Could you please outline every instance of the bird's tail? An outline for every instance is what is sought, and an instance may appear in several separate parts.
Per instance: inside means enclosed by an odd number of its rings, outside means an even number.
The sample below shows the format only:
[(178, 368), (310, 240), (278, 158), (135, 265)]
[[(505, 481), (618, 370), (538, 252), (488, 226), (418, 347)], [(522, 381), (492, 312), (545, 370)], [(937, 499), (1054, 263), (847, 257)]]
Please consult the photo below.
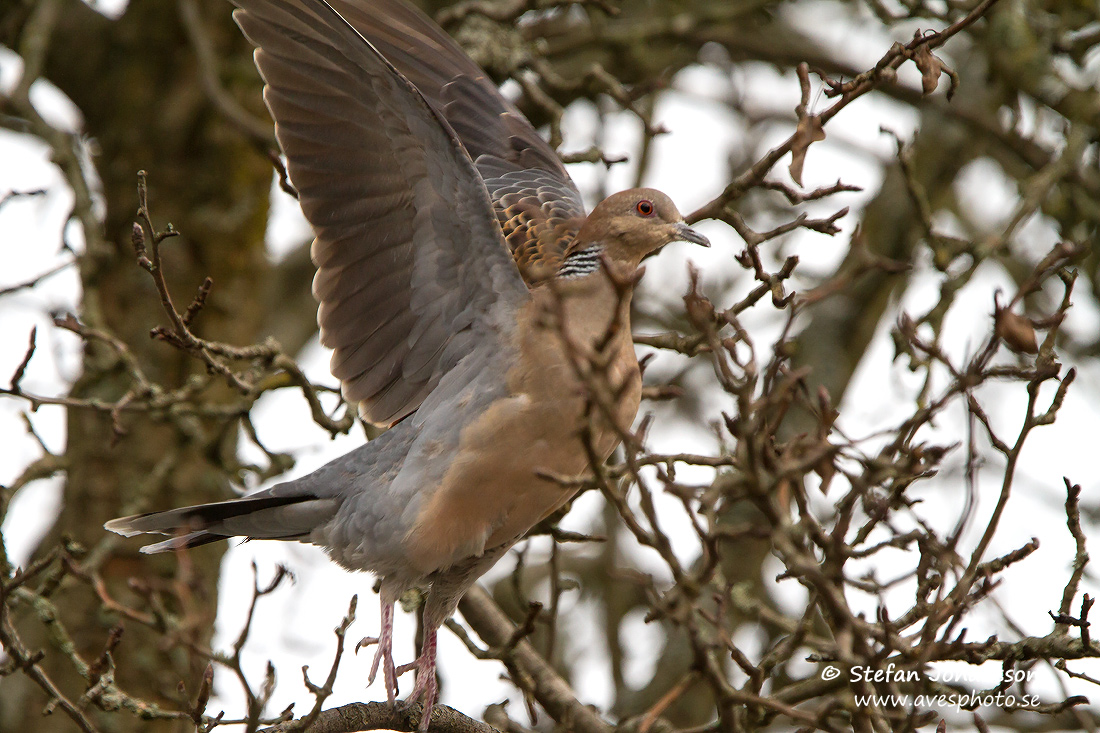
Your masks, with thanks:
[(193, 547), (238, 536), (256, 539), (305, 540), (313, 530), (329, 521), (336, 512), (338, 502), (333, 499), (323, 499), (310, 495), (272, 495), (266, 491), (256, 495), (227, 501), (130, 516), (109, 520), (103, 527), (126, 537), (142, 534), (171, 535), (170, 539), (143, 547), (140, 552), (150, 554)]

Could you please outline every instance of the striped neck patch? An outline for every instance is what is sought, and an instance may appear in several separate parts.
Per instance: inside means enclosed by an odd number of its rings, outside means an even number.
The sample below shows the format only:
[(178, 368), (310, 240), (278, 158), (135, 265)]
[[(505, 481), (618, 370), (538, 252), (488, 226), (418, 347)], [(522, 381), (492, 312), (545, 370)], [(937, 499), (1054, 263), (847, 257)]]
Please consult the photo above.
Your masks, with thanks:
[(560, 279), (570, 279), (590, 274), (601, 268), (601, 258), (604, 248), (598, 245), (592, 245), (581, 250), (575, 252), (566, 257), (558, 271), (556, 277)]

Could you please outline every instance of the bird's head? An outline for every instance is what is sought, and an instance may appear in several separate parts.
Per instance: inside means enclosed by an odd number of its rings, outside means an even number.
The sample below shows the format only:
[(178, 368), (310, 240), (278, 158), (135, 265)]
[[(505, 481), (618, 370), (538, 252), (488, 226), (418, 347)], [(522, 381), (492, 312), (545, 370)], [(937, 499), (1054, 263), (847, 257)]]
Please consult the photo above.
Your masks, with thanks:
[(601, 244), (610, 260), (636, 267), (645, 256), (674, 241), (687, 241), (709, 247), (709, 240), (686, 224), (683, 217), (669, 197), (656, 189), (639, 188), (613, 194), (598, 204), (586, 220), (577, 235), (577, 242)]

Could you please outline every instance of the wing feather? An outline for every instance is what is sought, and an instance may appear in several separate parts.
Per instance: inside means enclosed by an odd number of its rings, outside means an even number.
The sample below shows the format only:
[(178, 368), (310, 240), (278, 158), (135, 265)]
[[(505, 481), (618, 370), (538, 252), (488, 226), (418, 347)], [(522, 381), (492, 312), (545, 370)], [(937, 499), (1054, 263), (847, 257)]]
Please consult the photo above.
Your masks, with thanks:
[[(494, 337), (501, 314), (519, 306), (528, 296), (520, 275), (507, 253), (487, 189), (472, 160), (444, 117), (365, 39), (324, 0), (238, 0), (234, 19), (257, 48), (254, 59), (266, 83), (264, 99), (276, 123), (276, 135), (287, 157), (289, 174), (299, 193), (301, 206), (317, 237), (312, 253), (319, 270), (315, 281), (322, 341), (334, 348), (332, 367), (348, 400), (358, 403), (361, 415), (368, 421), (388, 425), (416, 409), (446, 371), (472, 349)], [(473, 323), (482, 341), (458, 335)]]
[(445, 117), (480, 171), (502, 224), (517, 217), (516, 192), (522, 193), (523, 225), (505, 229), (506, 241), (527, 281), (532, 284), (554, 272), (585, 216), (583, 200), (556, 153), (486, 75), (443, 30), (418, 9), (401, 0), (330, 0), (334, 8), (423, 94), (427, 101)]

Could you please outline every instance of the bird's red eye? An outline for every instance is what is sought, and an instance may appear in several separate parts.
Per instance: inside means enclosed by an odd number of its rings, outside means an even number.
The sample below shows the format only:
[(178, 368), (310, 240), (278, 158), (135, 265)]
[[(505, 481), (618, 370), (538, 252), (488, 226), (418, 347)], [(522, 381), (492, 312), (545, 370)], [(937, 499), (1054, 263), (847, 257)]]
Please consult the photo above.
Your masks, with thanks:
[(641, 200), (636, 205), (636, 211), (643, 216), (651, 216), (655, 211), (653, 203), (648, 200)]

